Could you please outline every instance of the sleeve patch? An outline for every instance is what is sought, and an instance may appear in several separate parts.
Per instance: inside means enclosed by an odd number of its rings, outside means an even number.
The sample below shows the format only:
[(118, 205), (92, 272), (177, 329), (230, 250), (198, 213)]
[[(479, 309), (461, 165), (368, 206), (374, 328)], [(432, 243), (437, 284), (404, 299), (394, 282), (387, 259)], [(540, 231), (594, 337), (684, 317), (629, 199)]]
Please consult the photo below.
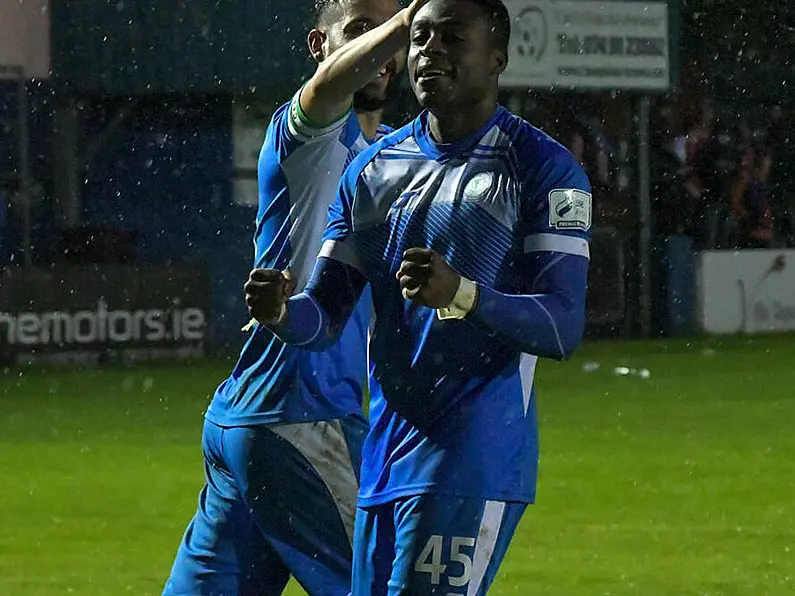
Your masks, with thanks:
[(549, 227), (559, 230), (579, 230), (586, 231), (591, 228), (592, 220), (592, 195), (582, 190), (576, 189), (555, 189), (549, 192)]

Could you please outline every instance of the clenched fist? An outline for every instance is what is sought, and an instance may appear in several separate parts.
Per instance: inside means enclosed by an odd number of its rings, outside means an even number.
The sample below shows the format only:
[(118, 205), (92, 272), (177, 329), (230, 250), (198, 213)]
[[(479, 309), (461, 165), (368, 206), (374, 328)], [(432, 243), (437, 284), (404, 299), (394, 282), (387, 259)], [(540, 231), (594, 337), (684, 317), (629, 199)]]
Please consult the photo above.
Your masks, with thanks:
[(282, 271), (275, 269), (254, 269), (250, 273), (248, 281), (244, 284), (246, 302), (250, 315), (262, 324), (271, 325), (281, 322), (286, 312), (286, 302), (293, 293), (296, 287), (296, 282), (289, 271)]
[(461, 281), (460, 275), (449, 266), (441, 255), (430, 249), (422, 248), (411, 248), (404, 253), (402, 262), (396, 277), (400, 283), (404, 298), (409, 299), (419, 304), (436, 309), (448, 307), (455, 296)]

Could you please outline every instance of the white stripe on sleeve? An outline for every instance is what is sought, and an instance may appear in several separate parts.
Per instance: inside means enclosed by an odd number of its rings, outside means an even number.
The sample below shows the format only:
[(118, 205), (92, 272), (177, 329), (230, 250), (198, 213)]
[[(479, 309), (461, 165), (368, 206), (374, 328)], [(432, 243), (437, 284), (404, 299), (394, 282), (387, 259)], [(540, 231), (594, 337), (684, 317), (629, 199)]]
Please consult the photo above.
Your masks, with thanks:
[(527, 236), (524, 241), (524, 253), (539, 252), (555, 252), (568, 254), (590, 258), (589, 245), (586, 239), (577, 237), (551, 233), (539, 233)]
[(355, 268), (361, 272), (364, 272), (354, 248), (349, 244), (343, 241), (327, 240), (323, 243), (318, 257), (324, 257), (336, 260)]

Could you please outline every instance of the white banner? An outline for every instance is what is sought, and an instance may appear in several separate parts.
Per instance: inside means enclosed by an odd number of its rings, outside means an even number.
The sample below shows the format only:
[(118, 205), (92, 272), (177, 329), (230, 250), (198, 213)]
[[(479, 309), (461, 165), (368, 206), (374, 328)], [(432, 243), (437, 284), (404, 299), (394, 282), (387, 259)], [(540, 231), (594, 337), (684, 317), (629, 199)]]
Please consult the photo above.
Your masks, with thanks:
[(0, 67), (22, 67), (26, 78), (37, 78), (44, 79), (50, 76), (50, 16), (48, 0), (1, 0), (0, 5)]
[(505, 0), (513, 22), (508, 66), (500, 81), (503, 87), (623, 90), (628, 89), (661, 91), (669, 88), (670, 75), (668, 10), (665, 2), (590, 1), (585, 0)]
[(712, 333), (749, 333), (791, 331), (795, 330), (795, 250), (708, 251), (699, 254), (696, 263), (697, 299), (697, 320), (702, 330)]

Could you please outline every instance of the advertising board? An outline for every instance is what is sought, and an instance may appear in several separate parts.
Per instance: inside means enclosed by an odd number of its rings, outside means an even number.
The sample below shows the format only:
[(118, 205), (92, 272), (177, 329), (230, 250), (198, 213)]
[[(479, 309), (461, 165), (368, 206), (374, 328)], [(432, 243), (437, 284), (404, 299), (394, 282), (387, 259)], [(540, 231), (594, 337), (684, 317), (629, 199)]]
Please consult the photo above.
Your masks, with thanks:
[(47, 272), (17, 268), (7, 268), (0, 278), (0, 359), (6, 363), (131, 361), (164, 357), (179, 358), (203, 356), (211, 305), (209, 276), (193, 267), (138, 267), (119, 265), (59, 267)]

